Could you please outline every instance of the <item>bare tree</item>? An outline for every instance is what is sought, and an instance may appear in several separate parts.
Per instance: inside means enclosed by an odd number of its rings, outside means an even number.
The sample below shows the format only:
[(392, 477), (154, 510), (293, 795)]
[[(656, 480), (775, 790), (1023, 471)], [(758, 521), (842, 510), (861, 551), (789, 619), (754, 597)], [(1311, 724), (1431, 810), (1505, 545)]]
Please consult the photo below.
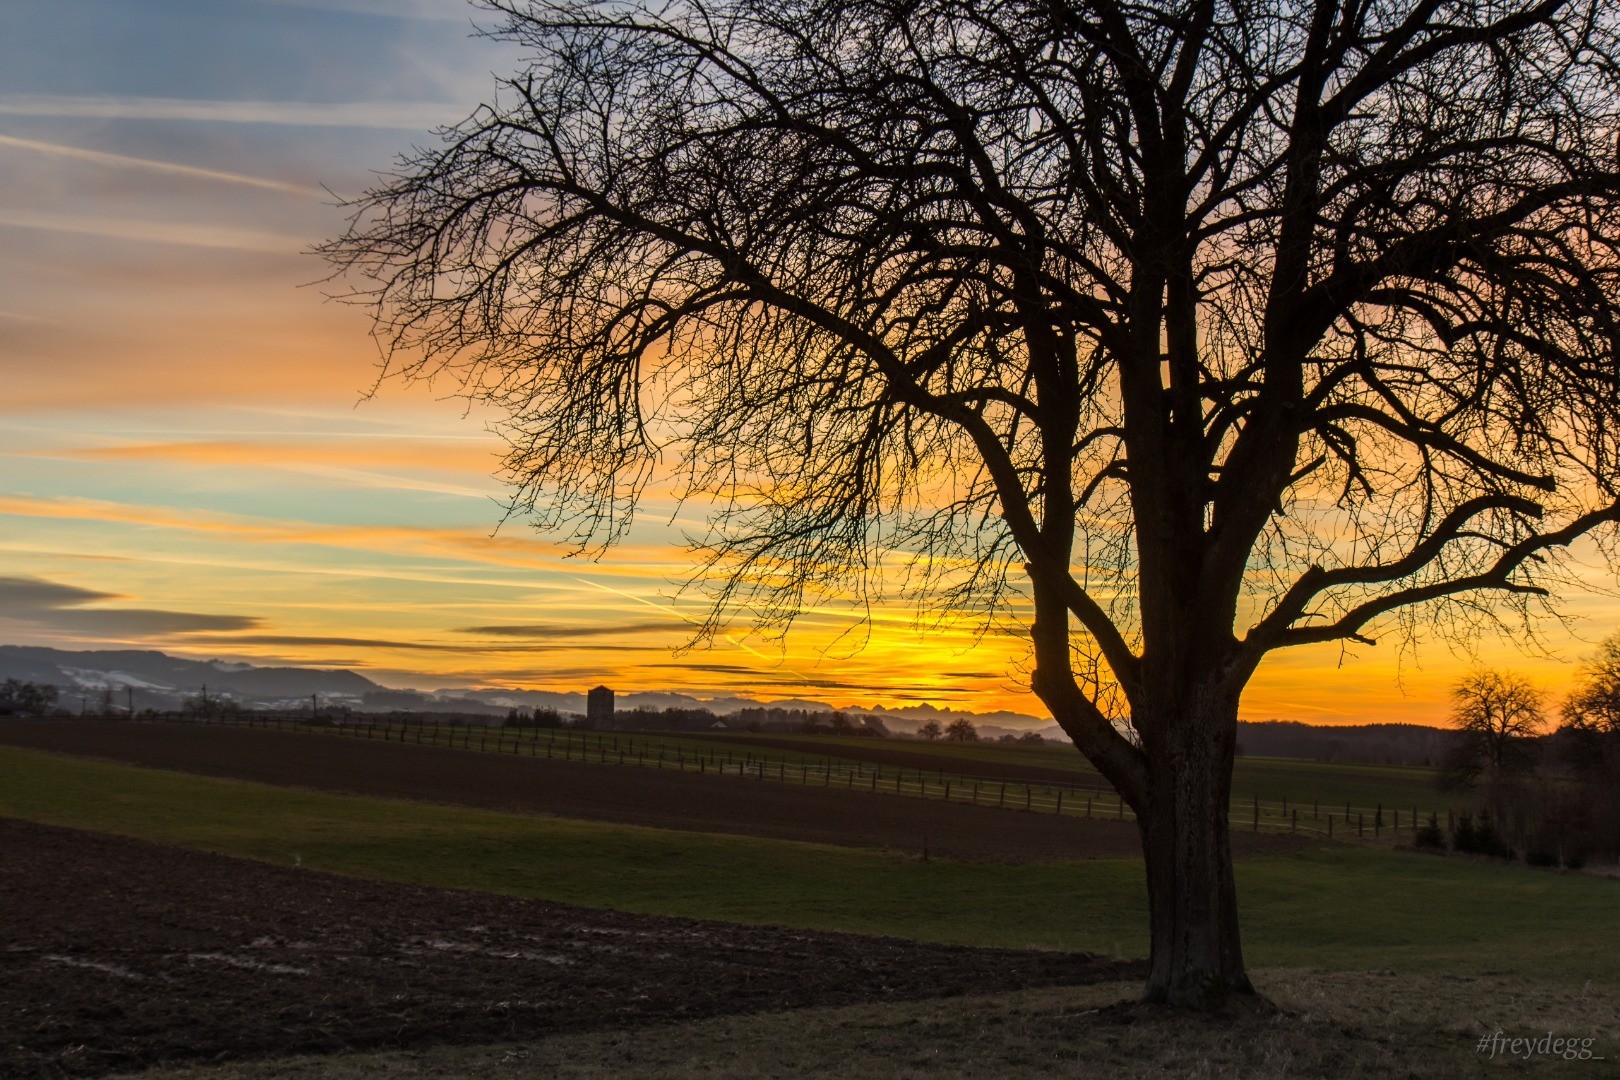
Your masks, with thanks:
[(1529, 772), (1535, 761), (1535, 740), (1545, 724), (1541, 694), (1524, 676), (1482, 668), (1466, 675), (1452, 689), (1451, 725), (1462, 737), (1446, 763), (1444, 775), (1449, 785), (1459, 787), (1492, 786)]
[(929, 720), (922, 724), (916, 734), (921, 738), (928, 741), (935, 741), (941, 738), (944, 733), (943, 727), (936, 720)]
[(1555, 824), (1576, 827), (1566, 830), (1573, 835), (1576, 850), (1586, 854), (1620, 857), (1620, 632), (1607, 637), (1577, 671), (1576, 685), (1562, 707), (1565, 726), (1559, 733), (1575, 784), (1573, 793), (1562, 783), (1552, 789), (1546, 802), (1554, 810), (1576, 811)]
[(979, 737), (976, 727), (971, 721), (965, 718), (958, 718), (945, 727), (944, 736), (948, 741), (967, 742), (973, 742), (978, 741)]
[(1242, 957), (1227, 821), (1239, 694), (1270, 651), (1438, 624), (1464, 635), (1536, 613), (1561, 580), (1562, 552), (1589, 533), (1614, 554), (1620, 425), (1617, 15), (1601, 0), (662, 0), (484, 0), (527, 61), (482, 107), (357, 204), (349, 232), (326, 249), (374, 309), (390, 375), (446, 379), (504, 411), (515, 509), (590, 546), (620, 538), (647, 483), (664, 474), (713, 511), (697, 581), (713, 589), (714, 613), (782, 630), (821, 592), (869, 603), (893, 580), (929, 605), (1028, 627), (1032, 686), (1062, 728), (1137, 812), (1147, 868), (1153, 951), (1145, 999), (1203, 1008), (1251, 992)]
[(1596, 652), (1584, 661), (1577, 672), (1576, 685), (1564, 704), (1563, 717), (1567, 724), (1578, 732), (1610, 737), (1620, 737), (1620, 632), (1602, 641)]

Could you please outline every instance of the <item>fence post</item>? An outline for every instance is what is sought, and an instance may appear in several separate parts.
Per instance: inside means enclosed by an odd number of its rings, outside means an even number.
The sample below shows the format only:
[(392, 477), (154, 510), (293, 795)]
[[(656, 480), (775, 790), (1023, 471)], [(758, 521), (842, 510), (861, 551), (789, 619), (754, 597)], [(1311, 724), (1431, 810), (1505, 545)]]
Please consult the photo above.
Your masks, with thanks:
[(998, 798), (998, 808), (1005, 806), (1006, 783), (1002, 782), (1000, 786), (1000, 792)]
[(1063, 789), (1057, 789), (1055, 815), (1061, 815), (1062, 811)]
[(1258, 800), (1256, 796), (1254, 804), (1252, 831), (1258, 832), (1259, 816), (1259, 811)]
[(1026, 783), (1026, 812), (1032, 808), (1032, 786)]
[(1291, 814), (1290, 825), (1290, 832), (1297, 832), (1298, 812), (1296, 808)]
[(1364, 836), (1364, 814), (1358, 813), (1357, 818), (1357, 833), (1358, 837)]

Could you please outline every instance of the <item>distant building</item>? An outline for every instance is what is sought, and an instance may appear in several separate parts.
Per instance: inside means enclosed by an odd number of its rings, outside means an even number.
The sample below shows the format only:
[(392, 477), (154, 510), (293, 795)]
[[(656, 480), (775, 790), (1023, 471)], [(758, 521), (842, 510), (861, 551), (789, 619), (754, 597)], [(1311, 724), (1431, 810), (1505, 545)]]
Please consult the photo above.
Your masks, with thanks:
[(587, 721), (591, 727), (599, 729), (612, 728), (614, 720), (614, 691), (604, 686), (599, 686), (589, 691), (587, 698)]

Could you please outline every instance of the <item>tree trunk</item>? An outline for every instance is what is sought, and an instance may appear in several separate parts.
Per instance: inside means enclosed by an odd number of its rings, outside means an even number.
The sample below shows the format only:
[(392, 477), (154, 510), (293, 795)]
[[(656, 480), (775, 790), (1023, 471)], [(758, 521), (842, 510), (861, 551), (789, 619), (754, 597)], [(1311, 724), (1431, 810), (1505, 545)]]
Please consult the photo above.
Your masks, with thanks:
[(1151, 935), (1150, 971), (1142, 1001), (1198, 1010), (1216, 1010), (1235, 996), (1254, 996), (1243, 962), (1229, 834), (1228, 811), (1236, 730), (1236, 694), (1228, 700), (1197, 702), (1162, 724), (1144, 724), (1144, 748), (1151, 762), (1147, 803), (1137, 808), (1147, 874)]

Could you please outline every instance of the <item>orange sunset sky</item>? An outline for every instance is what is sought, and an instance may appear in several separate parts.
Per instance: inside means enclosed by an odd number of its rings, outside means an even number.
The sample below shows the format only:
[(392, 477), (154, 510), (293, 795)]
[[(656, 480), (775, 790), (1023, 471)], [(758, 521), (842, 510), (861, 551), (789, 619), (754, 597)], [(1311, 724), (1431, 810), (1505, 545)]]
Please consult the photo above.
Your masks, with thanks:
[[(155, 648), (192, 657), (354, 668), (385, 684), (426, 688), (496, 684), (576, 691), (603, 681), (616, 688), (817, 700), (840, 706), (932, 704), (1041, 713), (1022, 685), (1023, 644), (1012, 634), (978, 636), (968, 622), (918, 629), (905, 601), (878, 610), (865, 632), (850, 609), (810, 610), (784, 644), (759, 640), (740, 624), (708, 649), (679, 654), (702, 604), (675, 594), (690, 565), (680, 534), (701, 525), (704, 508), (649, 501), (627, 543), (597, 561), (567, 557), (566, 547), (514, 521), (500, 527), (502, 487), (493, 476), (501, 446), (477, 408), (395, 385), (366, 401), (376, 358), (363, 313), (326, 301), (316, 282), (326, 267), (306, 249), (343, 229), (335, 198), (355, 194), (398, 153), (469, 112), (513, 59), (501, 46), (470, 38), (475, 14), (459, 0), (81, 0), (0, 6), (0, 525), (0, 644)], [(1244, 698), (1244, 717), (1329, 723), (1444, 720), (1446, 688), (1474, 659), (1422, 640), (1404, 653), (1395, 645), (1298, 651), (1269, 660)], [(1478, 660), (1523, 671), (1558, 697), (1589, 644), (1620, 626), (1613, 573), (1593, 565), (1590, 591), (1566, 597), (1570, 627), (1547, 627), (1547, 656), (1525, 658), (1514, 641), (1484, 640)]]

